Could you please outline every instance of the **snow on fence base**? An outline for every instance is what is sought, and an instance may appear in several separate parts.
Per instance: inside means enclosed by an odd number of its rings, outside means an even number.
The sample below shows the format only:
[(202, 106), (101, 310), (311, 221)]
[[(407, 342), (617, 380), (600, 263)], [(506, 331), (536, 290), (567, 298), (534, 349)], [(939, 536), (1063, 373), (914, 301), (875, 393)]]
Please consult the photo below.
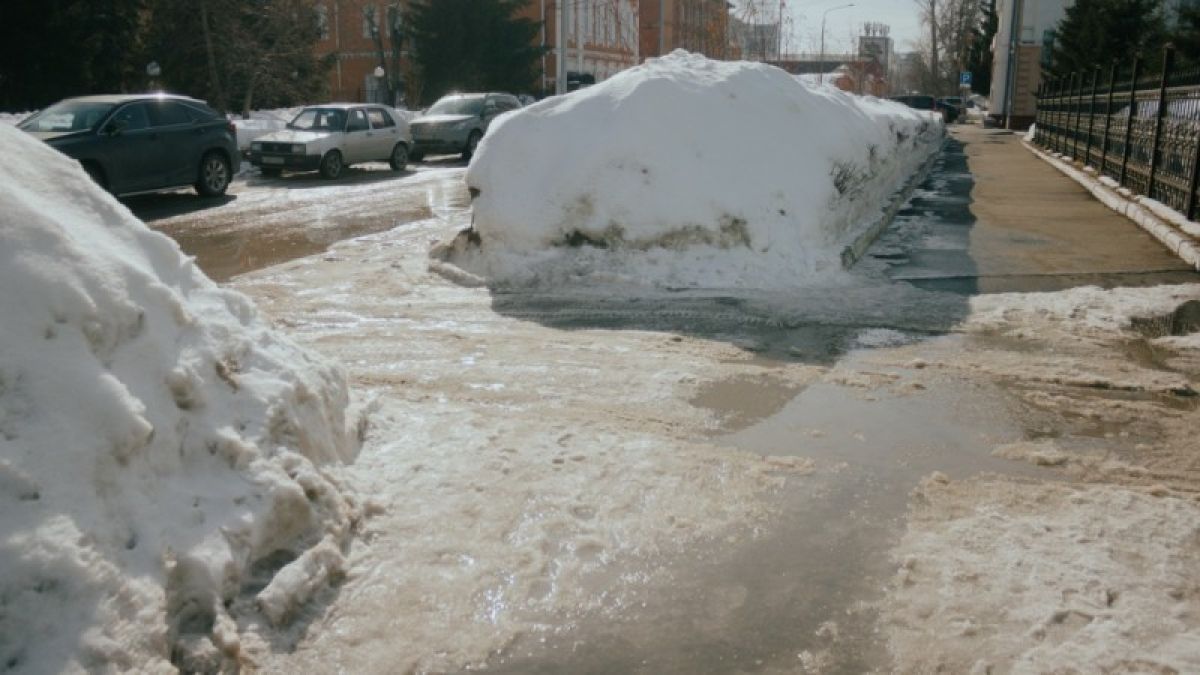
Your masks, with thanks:
[(326, 581), (336, 577), (361, 509), (330, 466), (350, 459), (357, 448), (357, 427), (347, 423), (348, 388), (341, 369), (273, 332), (246, 298), (208, 281), (169, 238), (153, 232), (89, 179), (78, 164), (23, 132), (0, 124), (0, 151), (22, 160), (0, 165), (0, 404), (0, 671), (13, 672), (209, 672), (236, 670), (244, 655), (238, 621), (283, 623)]
[(716, 61), (679, 51), (626, 71), (596, 86), (509, 113), (495, 122), (468, 169), (467, 181), (475, 196), (473, 229), (433, 252), (433, 268), (463, 280), (501, 286), (555, 285), (584, 281), (623, 281), (667, 287), (752, 288), (801, 286), (840, 270), (844, 247), (855, 245), (864, 223), (876, 223), (890, 200), (939, 148), (945, 130), (939, 118), (894, 103), (801, 84), (782, 70), (764, 64)]
[(1102, 181), (1094, 175), (1078, 170), (1059, 157), (1053, 156), (1039, 149), (1026, 138), (1024, 145), (1031, 152), (1089, 191), (1096, 199), (1109, 208), (1131, 220), (1154, 237), (1185, 262), (1200, 272), (1200, 242), (1196, 237), (1200, 231), (1200, 225), (1187, 220), (1160, 203), (1142, 196), (1134, 196)]

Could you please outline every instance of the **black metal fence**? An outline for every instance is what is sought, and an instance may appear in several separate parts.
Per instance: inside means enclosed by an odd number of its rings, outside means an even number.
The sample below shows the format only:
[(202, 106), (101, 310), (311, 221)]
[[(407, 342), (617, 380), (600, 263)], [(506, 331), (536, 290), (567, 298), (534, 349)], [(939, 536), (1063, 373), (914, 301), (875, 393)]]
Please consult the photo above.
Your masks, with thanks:
[(1086, 164), (1135, 193), (1150, 196), (1194, 220), (1200, 207), (1197, 181), (1200, 175), (1200, 68), (1177, 68), (1174, 50), (1170, 46), (1165, 50), (1162, 73), (1144, 73), (1138, 59), (1124, 66), (1115, 63), (1107, 69), (1097, 68), (1091, 72), (1047, 79), (1038, 90), (1035, 142), (1040, 146)]

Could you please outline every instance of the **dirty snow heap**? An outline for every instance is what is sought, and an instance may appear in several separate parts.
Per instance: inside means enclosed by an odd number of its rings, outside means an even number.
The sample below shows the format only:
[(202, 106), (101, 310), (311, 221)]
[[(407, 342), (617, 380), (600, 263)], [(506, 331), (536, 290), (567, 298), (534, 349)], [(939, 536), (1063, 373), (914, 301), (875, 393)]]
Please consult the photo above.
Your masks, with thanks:
[(937, 117), (890, 102), (801, 83), (780, 69), (759, 63), (715, 61), (680, 50), (621, 73), (599, 85), (524, 108), (494, 122), (466, 173), (469, 186), (479, 192), (474, 204), (474, 231), (434, 254), (492, 283), (525, 284), (605, 277), (667, 286), (766, 287), (807, 283), (824, 271), (839, 266), (841, 249), (862, 229), (877, 220), (889, 199), (939, 147), (944, 129)]
[(245, 661), (238, 626), (281, 626), (341, 568), (342, 553), (359, 513), (355, 502), (330, 472), (356, 450), (356, 432), (347, 422), (348, 391), (341, 370), (272, 332), (244, 296), (218, 288), (166, 237), (151, 231), (89, 180), (78, 164), (15, 128), (0, 125), (0, 153), (20, 160), (0, 165), (0, 496), (0, 671), (18, 672), (215, 672)]

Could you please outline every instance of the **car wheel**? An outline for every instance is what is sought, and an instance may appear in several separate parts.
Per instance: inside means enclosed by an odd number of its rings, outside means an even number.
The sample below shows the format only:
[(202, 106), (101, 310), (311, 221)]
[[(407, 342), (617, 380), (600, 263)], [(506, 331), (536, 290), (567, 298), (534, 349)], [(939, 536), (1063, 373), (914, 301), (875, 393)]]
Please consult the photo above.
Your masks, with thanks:
[(462, 153), (462, 158), (469, 161), (473, 156), (482, 137), (482, 133), (477, 130), (471, 132), (466, 145)]
[(210, 151), (203, 156), (200, 165), (199, 179), (194, 187), (201, 196), (212, 197), (223, 195), (230, 184), (231, 178), (230, 162), (220, 153), (215, 151)]
[(341, 175), (344, 167), (342, 155), (339, 150), (330, 150), (323, 158), (320, 165), (320, 174), (323, 178), (330, 179), (336, 179)]
[(405, 170), (408, 162), (408, 151), (406, 147), (403, 143), (397, 143), (394, 147), (390, 159), (390, 165), (393, 170), (399, 172)]
[(281, 169), (277, 168), (261, 168), (260, 172), (262, 176), (272, 178), (279, 177), (281, 174)]

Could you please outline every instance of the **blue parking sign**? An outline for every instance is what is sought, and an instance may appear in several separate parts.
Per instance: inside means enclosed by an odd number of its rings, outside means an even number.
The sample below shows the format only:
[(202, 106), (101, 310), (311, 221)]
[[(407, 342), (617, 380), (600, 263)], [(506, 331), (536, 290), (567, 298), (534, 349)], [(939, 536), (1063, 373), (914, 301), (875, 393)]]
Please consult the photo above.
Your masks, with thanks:
[(972, 73), (969, 71), (962, 71), (960, 74), (960, 85), (968, 86), (972, 84)]

